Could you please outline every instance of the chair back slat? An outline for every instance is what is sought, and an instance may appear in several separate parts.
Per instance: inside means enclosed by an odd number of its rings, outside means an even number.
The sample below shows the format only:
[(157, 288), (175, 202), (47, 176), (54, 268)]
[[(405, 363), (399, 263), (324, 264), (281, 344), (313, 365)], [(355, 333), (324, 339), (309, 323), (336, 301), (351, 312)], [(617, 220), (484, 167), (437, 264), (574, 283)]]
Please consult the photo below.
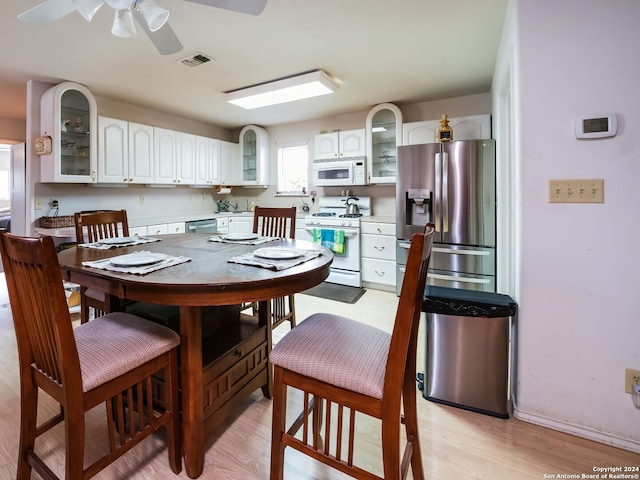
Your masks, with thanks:
[(383, 398), (400, 398), (399, 394), (403, 384), (402, 372), (405, 372), (407, 361), (415, 361), (419, 322), (421, 315), (429, 263), (432, 247), (434, 225), (430, 223), (425, 226), (424, 234), (413, 234), (404, 277), (397, 309), (385, 375)]
[(105, 238), (113, 238), (121, 236), (119, 231), (122, 231), (122, 236), (129, 236), (129, 230), (126, 210), (111, 210), (109, 211), (83, 211), (75, 213), (74, 221), (75, 220), (76, 237), (78, 243), (95, 242)]
[(254, 218), (253, 233), (257, 233), (264, 236), (268, 236), (295, 239), (296, 214), (296, 207), (284, 208), (255, 207), (254, 214)]
[(6, 233), (0, 233), (0, 247), (16, 334), (21, 370), (32, 366), (59, 385), (63, 385), (68, 375), (74, 375), (80, 380), (80, 370), (76, 344), (54, 243), (52, 237), (30, 238), (20, 237)]

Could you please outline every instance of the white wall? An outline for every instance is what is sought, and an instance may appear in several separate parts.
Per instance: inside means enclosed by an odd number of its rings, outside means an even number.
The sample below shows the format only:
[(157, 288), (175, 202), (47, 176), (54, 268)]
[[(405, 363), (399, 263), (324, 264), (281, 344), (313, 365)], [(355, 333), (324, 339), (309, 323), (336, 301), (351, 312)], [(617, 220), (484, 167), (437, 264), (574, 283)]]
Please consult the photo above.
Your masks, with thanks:
[[(516, 179), (515, 263), (518, 288), (515, 293), (519, 306), (518, 329), (516, 417), (640, 452), (640, 410), (635, 409), (624, 389), (624, 367), (640, 369), (640, 301), (636, 279), (640, 262), (635, 254), (640, 233), (635, 195), (640, 177), (639, 153), (640, 105), (637, 90), (640, 78), (640, 63), (635, 49), (640, 43), (640, 2), (629, 0), (511, 0), (496, 73), (511, 69), (513, 90), (514, 164)], [(548, 204), (548, 180), (562, 178), (605, 178), (605, 204)], [(577, 114), (616, 112), (619, 124), (617, 137), (597, 140), (576, 140), (573, 125)], [(499, 94), (494, 84), (494, 105)]]

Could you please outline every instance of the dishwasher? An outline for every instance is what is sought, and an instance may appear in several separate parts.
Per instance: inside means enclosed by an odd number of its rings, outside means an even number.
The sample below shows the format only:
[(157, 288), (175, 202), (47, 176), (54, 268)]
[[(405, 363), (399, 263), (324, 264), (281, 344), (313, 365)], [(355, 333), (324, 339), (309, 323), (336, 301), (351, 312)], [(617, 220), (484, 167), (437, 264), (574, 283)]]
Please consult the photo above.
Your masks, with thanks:
[(199, 220), (193, 221), (189, 221), (185, 223), (186, 229), (186, 233), (218, 233), (217, 220), (215, 217), (210, 219)]

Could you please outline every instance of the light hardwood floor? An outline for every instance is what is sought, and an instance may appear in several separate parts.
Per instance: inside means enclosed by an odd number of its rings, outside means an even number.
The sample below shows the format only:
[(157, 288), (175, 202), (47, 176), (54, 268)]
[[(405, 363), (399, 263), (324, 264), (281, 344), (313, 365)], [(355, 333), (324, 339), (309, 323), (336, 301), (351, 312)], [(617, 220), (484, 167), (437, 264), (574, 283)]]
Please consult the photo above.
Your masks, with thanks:
[[(427, 479), (484, 479), (488, 480), (543, 479), (547, 475), (570, 474), (593, 474), (593, 468), (601, 466), (640, 466), (640, 455), (512, 419), (504, 420), (428, 402), (420, 396), (418, 400), (423, 460)], [(268, 478), (270, 446), (271, 404), (258, 390), (241, 404), (206, 444), (205, 468), (201, 478), (207, 480), (264, 480)], [(15, 479), (19, 420), (19, 395), (17, 357), (15, 341), (3, 274), (0, 274), (0, 411), (0, 480)], [(390, 331), (395, 312), (397, 297), (391, 293), (369, 290), (354, 306), (304, 295), (296, 295), (297, 316), (301, 320), (315, 311), (325, 311), (360, 319)], [(142, 443), (94, 478), (146, 480), (188, 478), (184, 471), (178, 476), (173, 475), (168, 466), (163, 434), (159, 433), (150, 440)], [(286, 454), (285, 479), (290, 480), (332, 480), (350, 478), (317, 464), (289, 448)], [(360, 417), (357, 451), (360, 459), (375, 468), (380, 468), (379, 432), (374, 421)], [(104, 430), (104, 405), (89, 412), (87, 419), (87, 440), (86, 459), (94, 458), (107, 445)], [(59, 425), (39, 440), (37, 446), (61, 475), (64, 468), (63, 431)], [(56, 403), (45, 401), (41, 413), (43, 417), (56, 411)], [(290, 329), (287, 324), (274, 331), (275, 342)], [(424, 370), (424, 347), (422, 343), (418, 370)], [(299, 395), (290, 394), (289, 404), (299, 405)]]

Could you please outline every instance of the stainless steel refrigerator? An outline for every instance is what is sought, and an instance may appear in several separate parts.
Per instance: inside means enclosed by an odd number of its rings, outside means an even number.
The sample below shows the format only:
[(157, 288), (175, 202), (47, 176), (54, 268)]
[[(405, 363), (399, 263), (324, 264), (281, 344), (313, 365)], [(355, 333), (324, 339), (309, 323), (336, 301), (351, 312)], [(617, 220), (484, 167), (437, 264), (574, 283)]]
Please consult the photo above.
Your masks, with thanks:
[(435, 234), (428, 279), (430, 285), (491, 292), (495, 292), (496, 244), (495, 140), (464, 140), (447, 143), (424, 144), (398, 147), (396, 192), (397, 290), (398, 295), (402, 283), (411, 235), (423, 231), (425, 223), (435, 223)]

